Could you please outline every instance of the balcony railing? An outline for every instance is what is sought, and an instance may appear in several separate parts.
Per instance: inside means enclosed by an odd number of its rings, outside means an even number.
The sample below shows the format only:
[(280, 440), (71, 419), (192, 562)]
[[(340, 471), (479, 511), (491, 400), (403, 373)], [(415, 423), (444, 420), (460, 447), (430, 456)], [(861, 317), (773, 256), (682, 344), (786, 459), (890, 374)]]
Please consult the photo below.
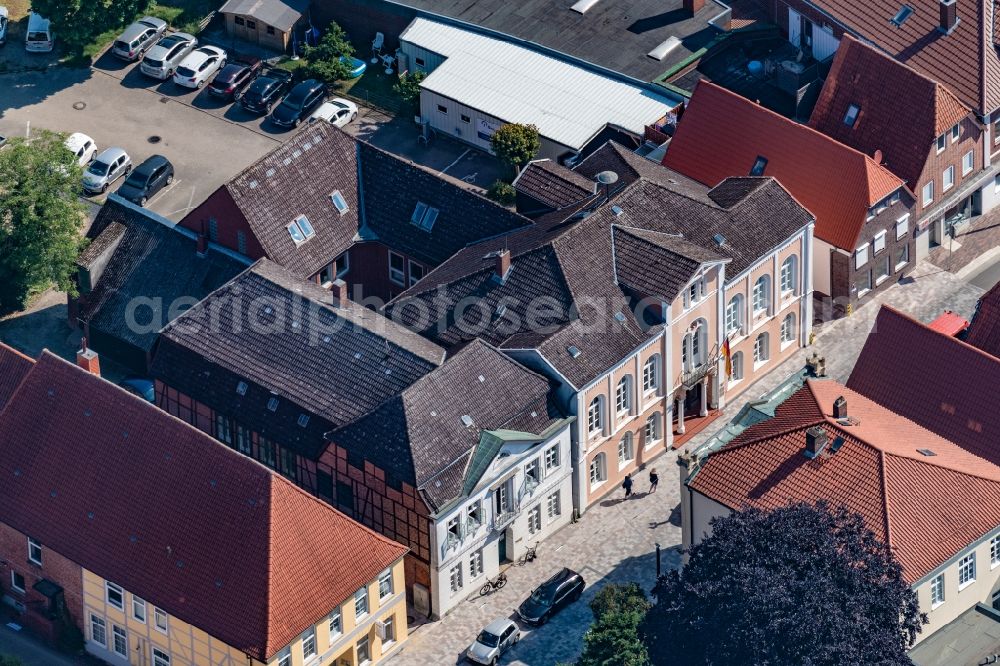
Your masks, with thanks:
[(707, 376), (715, 373), (720, 356), (719, 346), (715, 344), (704, 363), (688, 371), (681, 374), (679, 383), (686, 389), (691, 389)]
[(514, 510), (509, 510), (498, 514), (494, 517), (493, 526), (493, 531), (500, 531), (510, 524), (516, 517), (518, 513)]

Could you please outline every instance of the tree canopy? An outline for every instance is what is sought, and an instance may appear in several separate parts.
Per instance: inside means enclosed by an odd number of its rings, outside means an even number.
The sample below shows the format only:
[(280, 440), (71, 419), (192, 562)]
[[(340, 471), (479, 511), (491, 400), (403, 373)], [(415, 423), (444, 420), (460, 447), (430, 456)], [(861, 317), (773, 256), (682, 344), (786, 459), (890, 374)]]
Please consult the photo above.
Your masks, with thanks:
[(510, 123), (502, 126), (494, 132), (491, 138), (491, 146), (492, 150), (500, 160), (510, 166), (515, 176), (528, 162), (536, 157), (540, 149), (540, 139), (538, 129), (533, 125)]
[(53, 31), (70, 49), (79, 49), (101, 33), (128, 24), (140, 13), (146, 10), (151, 4), (150, 0), (31, 0), (31, 10), (51, 20)]
[(85, 210), (79, 199), (81, 172), (72, 153), (64, 146), (62, 135), (36, 130), (31, 139), (13, 138), (0, 153), (0, 313), (23, 308), (32, 296), (54, 285), (65, 292), (74, 290), (71, 278), (82, 242), (80, 234)]
[(774, 666), (794, 663), (809, 666), (875, 665), (892, 666), (911, 663), (906, 653), (927, 617), (919, 612), (917, 597), (903, 577), (902, 569), (887, 547), (865, 525), (860, 515), (820, 503), (792, 505), (767, 512), (749, 509), (712, 521), (712, 535), (691, 549), (689, 561), (682, 572), (671, 572), (659, 580), (654, 591), (657, 601), (640, 628), (655, 666), (723, 664), (730, 666)]
[(608, 584), (597, 594), (590, 604), (595, 620), (584, 636), (584, 650), (576, 666), (648, 666), (649, 660), (646, 647), (640, 639), (638, 628), (650, 606), (645, 594), (636, 583), (623, 584)]
[(347, 33), (336, 23), (332, 22), (316, 46), (305, 46), (304, 55), (308, 62), (305, 69), (308, 76), (321, 80), (329, 84), (349, 78), (352, 67), (350, 61), (346, 62), (340, 57), (349, 58), (354, 55), (354, 49), (349, 40)]

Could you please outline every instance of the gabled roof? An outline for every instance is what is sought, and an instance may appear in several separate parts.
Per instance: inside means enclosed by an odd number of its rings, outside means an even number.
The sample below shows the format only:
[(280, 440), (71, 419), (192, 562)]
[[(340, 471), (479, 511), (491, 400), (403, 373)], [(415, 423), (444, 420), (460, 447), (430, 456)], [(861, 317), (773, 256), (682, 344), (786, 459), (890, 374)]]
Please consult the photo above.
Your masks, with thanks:
[(995, 464), (1000, 464), (1000, 412), (997, 408), (995, 387), (1000, 385), (1000, 359), (957, 339), (939, 332), (888, 306), (882, 306), (876, 318), (874, 326), (856, 362), (847, 386), (877, 403)]
[(34, 365), (34, 361), (16, 350), (0, 342), (0, 413), (22, 381)]
[[(950, 87), (963, 102), (982, 113), (988, 113), (1000, 106), (1000, 65), (995, 44), (997, 38), (993, 23), (995, 13), (990, 0), (975, 0), (970, 3), (957, 5), (959, 23), (949, 35), (940, 30), (940, 5), (938, 0), (875, 0), (863, 3), (852, 0), (808, 0), (810, 4), (843, 25), (860, 37), (929, 77)], [(900, 26), (894, 25), (891, 21), (905, 3), (914, 10)]]
[(386, 471), (421, 490), (432, 508), (439, 508), (461, 494), (465, 460), (477, 446), (482, 433), (502, 428), (531, 429), (540, 433), (563, 416), (550, 397), (550, 385), (547, 379), (529, 370), (490, 345), (477, 340), (453, 356), (439, 368), (425, 376), (369, 414), (328, 434), (329, 440), (349, 450), (357, 451)]
[(519, 192), (554, 209), (559, 209), (578, 204), (597, 193), (597, 183), (579, 173), (548, 159), (530, 161), (513, 182), (515, 189)]
[(664, 156), (663, 164), (711, 187), (732, 176), (747, 176), (760, 156), (768, 161), (762, 175), (776, 178), (796, 200), (816, 216), (815, 236), (839, 248), (852, 252), (870, 207), (906, 184), (870, 157), (812, 129), (794, 122), (717, 85), (702, 80), (698, 85)]
[(995, 357), (1000, 358), (1000, 282), (981, 297), (976, 310), (964, 339), (968, 343)]
[(406, 548), (363, 527), (257, 463), (116, 386), (44, 351), (0, 417), (0, 520), (88, 570), (123, 587), (174, 616), (259, 661), (264, 662), (405, 554)]
[[(657, 295), (666, 297), (694, 277), (694, 273), (682, 276), (684, 265), (672, 263), (663, 252), (669, 235), (680, 235), (683, 242), (670, 245), (674, 254), (731, 261), (733, 277), (813, 222), (810, 215), (771, 178), (756, 179), (746, 198), (726, 210), (711, 199), (707, 188), (675, 174), (638, 156), (624, 157), (609, 145), (598, 150), (584, 164), (619, 165), (621, 186), (591, 209), (545, 215), (528, 228), (469, 246), (451, 258), (386, 307), (391, 315), (447, 346), (458, 345), (477, 337), (504, 349), (536, 348), (575, 386), (580, 387), (607, 370), (648, 339), (649, 323), (634, 316), (632, 298)], [(622, 247), (626, 283), (619, 285), (615, 270), (616, 250), (612, 243), (612, 228), (638, 229), (661, 261), (654, 278), (639, 280), (640, 258), (626, 256), (636, 243)], [(503, 281), (495, 276), (496, 252), (507, 249), (513, 266)], [(477, 298), (478, 308), (464, 308), (462, 318), (456, 322), (456, 306), (467, 297)], [(640, 288), (657, 288), (650, 294), (633, 293)], [(713, 236), (724, 235), (726, 242), (720, 247)], [(656, 180), (639, 174), (649, 171)]]
[[(775, 417), (749, 427), (719, 451), (711, 454), (689, 482), (690, 488), (733, 509), (751, 506), (764, 509), (775, 508), (792, 502), (825, 500), (861, 514), (869, 528), (892, 549), (910, 582), (915, 582), (1000, 525), (1000, 468), (854, 391), (830, 380), (813, 380), (778, 407)], [(830, 441), (820, 456), (812, 460), (803, 455), (807, 429), (821, 425)], [(850, 422), (832, 418), (833, 402), (842, 395), (846, 400)]]
[(309, 0), (228, 0), (219, 11), (223, 13), (231, 13), (236, 15), (253, 17), (282, 31), (289, 31), (309, 7)]
[[(289, 271), (264, 258), (185, 313), (164, 329), (152, 363), (152, 374), (166, 384), (232, 417), (262, 435), (313, 459), (324, 449), (323, 432), (361, 417), (444, 362), (444, 349), (353, 301), (346, 309), (333, 306), (333, 294), (312, 282), (296, 280)], [(299, 422), (300, 415), (312, 415), (304, 425)], [(278, 401), (275, 410), (267, 407), (273, 397)], [(237, 389), (242, 381), (246, 386), (242, 395)]]
[[(168, 322), (166, 317), (181, 310), (176, 304), (200, 300), (247, 268), (249, 260), (211, 244), (203, 258), (197, 255), (197, 241), (193, 234), (180, 227), (169, 227), (142, 209), (112, 197), (102, 207), (88, 233), (93, 240), (76, 263), (91, 272), (92, 291), (81, 298), (78, 318), (89, 324), (90, 329), (133, 345), (147, 352), (151, 351), (160, 327)], [(159, 299), (163, 320), (159, 322), (142, 320), (143, 328), (130, 325), (128, 314), (135, 307), (136, 299)], [(136, 311), (136, 317), (153, 315), (143, 310)]]
[(612, 224), (612, 237), (616, 279), (618, 283), (640, 294), (661, 294), (668, 301), (672, 301), (698, 270), (706, 263), (728, 263), (729, 259), (683, 239), (680, 235)]
[[(972, 113), (948, 88), (889, 56), (883, 52), (846, 34), (836, 53), (831, 69), (809, 120), (809, 126), (867, 155), (874, 155), (877, 150), (883, 152), (883, 165), (901, 178), (915, 191), (926, 162), (933, 153), (935, 139)], [(845, 123), (845, 116), (852, 105), (858, 109), (854, 126)]]

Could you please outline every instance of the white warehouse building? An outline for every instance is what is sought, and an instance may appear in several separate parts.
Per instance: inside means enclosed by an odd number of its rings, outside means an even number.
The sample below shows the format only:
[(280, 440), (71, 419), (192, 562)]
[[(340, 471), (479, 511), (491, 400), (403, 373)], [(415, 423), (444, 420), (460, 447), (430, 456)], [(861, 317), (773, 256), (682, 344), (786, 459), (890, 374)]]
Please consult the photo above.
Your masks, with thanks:
[(675, 111), (684, 102), (665, 91), (657, 91), (650, 85), (598, 73), (511, 42), (419, 17), (412, 21), (400, 37), (399, 72), (424, 71), (427, 75), (421, 84), (420, 121), (437, 131), (489, 152), (492, 133), (505, 123), (534, 124), (538, 129), (542, 140), (539, 157), (564, 160), (578, 154), (607, 129), (631, 135), (641, 141), (646, 126), (656, 123)]

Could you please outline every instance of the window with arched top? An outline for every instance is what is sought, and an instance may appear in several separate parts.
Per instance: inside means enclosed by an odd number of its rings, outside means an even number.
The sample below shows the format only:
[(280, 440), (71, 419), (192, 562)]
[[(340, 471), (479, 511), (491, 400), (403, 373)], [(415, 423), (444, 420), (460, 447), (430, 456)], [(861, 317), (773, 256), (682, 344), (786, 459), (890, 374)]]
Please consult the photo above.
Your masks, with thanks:
[(603, 430), (604, 425), (603, 408), (603, 396), (596, 396), (590, 403), (588, 409), (588, 430), (591, 435)]
[(754, 284), (752, 296), (752, 303), (754, 314), (757, 315), (768, 310), (770, 306), (771, 294), (770, 275), (762, 275)]
[(630, 411), (632, 402), (631, 375), (625, 375), (619, 381), (616, 388), (615, 401), (616, 410), (618, 414), (626, 413)]
[(659, 412), (655, 412), (647, 418), (644, 432), (645, 446), (649, 446), (662, 439), (663, 435), (662, 424), (662, 417)]
[(789, 313), (782, 321), (780, 328), (780, 340), (783, 345), (794, 342), (796, 338), (796, 317), (794, 313)]
[(618, 456), (619, 468), (623, 467), (633, 461), (635, 456), (634, 449), (634, 440), (632, 432), (626, 432), (619, 443), (618, 452)]
[(753, 357), (755, 365), (758, 365), (766, 362), (769, 358), (769, 336), (766, 332), (758, 335), (754, 342), (753, 353)]
[(744, 373), (743, 364), (744, 366), (744, 356), (742, 352), (735, 352), (732, 356), (730, 363), (731, 369), (729, 380), (731, 382), (737, 382), (743, 379)]
[(786, 258), (781, 265), (780, 272), (780, 288), (783, 295), (794, 294), (797, 290), (797, 257), (793, 255)]
[(643, 392), (649, 392), (658, 390), (660, 385), (660, 354), (654, 354), (644, 362), (642, 375), (643, 385)]
[(731, 336), (735, 336), (740, 334), (743, 327), (745, 315), (744, 297), (743, 294), (735, 294), (728, 302), (726, 310), (725, 326), (726, 334)]
[(591, 486), (595, 486), (603, 482), (607, 479), (606, 456), (603, 452), (596, 455), (591, 461), (589, 467), (589, 476)]

